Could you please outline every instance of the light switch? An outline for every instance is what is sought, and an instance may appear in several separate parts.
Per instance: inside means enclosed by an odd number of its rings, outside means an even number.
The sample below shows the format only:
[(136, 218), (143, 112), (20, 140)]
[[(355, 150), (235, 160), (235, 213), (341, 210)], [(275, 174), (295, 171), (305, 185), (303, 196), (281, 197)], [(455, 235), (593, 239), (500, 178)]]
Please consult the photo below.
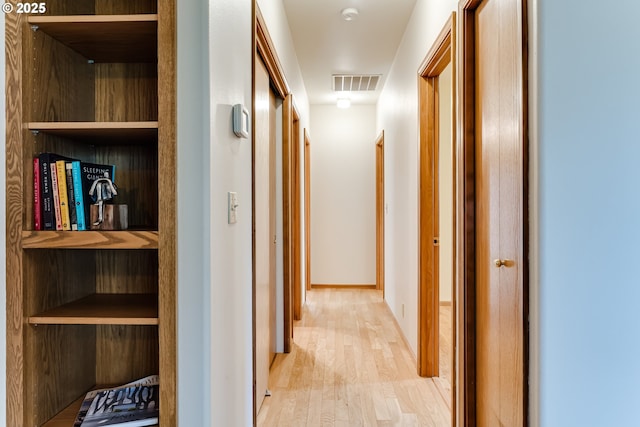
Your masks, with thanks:
[(228, 223), (233, 224), (237, 222), (237, 215), (238, 201), (236, 192), (228, 192)]

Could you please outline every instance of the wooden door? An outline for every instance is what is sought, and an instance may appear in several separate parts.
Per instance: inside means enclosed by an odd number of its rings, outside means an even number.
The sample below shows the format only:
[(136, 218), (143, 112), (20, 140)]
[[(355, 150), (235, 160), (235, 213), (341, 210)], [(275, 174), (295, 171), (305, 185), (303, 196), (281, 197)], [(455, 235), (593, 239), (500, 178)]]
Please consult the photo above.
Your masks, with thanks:
[(275, 104), (275, 96), (270, 88), (269, 75), (260, 57), (256, 54), (254, 111), (255, 122), (254, 173), (255, 281), (255, 379), (256, 383), (255, 392), (256, 413), (260, 408), (268, 386), (269, 369), (275, 354), (276, 313), (275, 308), (275, 253)]
[(520, 0), (484, 0), (475, 10), (475, 102), (476, 234), (476, 423), (477, 427), (510, 426), (523, 426), (525, 422), (524, 393), (524, 324), (524, 214), (525, 121), (523, 61), (522, 6)]
[(376, 141), (376, 289), (384, 291), (384, 231), (385, 209), (384, 178), (384, 130)]

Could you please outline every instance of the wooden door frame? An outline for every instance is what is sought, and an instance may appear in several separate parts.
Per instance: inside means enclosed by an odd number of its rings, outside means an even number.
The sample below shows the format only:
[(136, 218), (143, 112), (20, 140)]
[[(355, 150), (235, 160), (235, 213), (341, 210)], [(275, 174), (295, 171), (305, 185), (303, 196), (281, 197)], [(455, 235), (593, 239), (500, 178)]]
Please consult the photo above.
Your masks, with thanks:
[[(456, 381), (456, 415), (464, 427), (474, 427), (476, 423), (476, 301), (475, 287), (476, 283), (476, 229), (475, 205), (476, 201), (475, 180), (475, 133), (476, 85), (475, 66), (476, 62), (475, 13), (483, 0), (460, 0), (458, 7), (460, 48), (459, 53), (457, 81), (458, 92), (457, 141), (455, 154), (457, 166), (455, 180), (457, 205), (462, 208), (456, 211), (456, 247), (455, 268), (457, 276), (456, 285), (456, 293), (461, 303), (456, 317), (460, 328), (456, 342), (457, 374), (461, 381)], [(523, 179), (523, 213), (523, 250), (524, 254), (523, 279), (523, 314), (524, 322), (523, 365), (524, 385), (523, 396), (525, 425), (528, 425), (528, 415), (529, 395), (526, 380), (529, 374), (528, 356), (529, 352), (529, 328), (527, 322), (529, 306), (529, 266), (527, 261), (528, 245), (528, 160), (528, 107), (527, 4), (526, 0), (520, 0), (522, 4), (522, 16), (521, 27), (523, 39), (522, 47), (523, 99)]]
[(293, 320), (301, 320), (302, 300), (302, 261), (301, 257), (302, 241), (302, 228), (301, 217), (302, 211), (301, 182), (301, 173), (300, 148), (301, 144), (300, 119), (299, 114), (294, 103), (293, 108), (293, 117), (291, 141), (291, 160), (290, 158), (292, 176), (291, 179), (291, 201), (292, 211), (291, 215), (292, 223), (292, 279), (293, 301)]
[(303, 134), (304, 134), (304, 198), (305, 238), (305, 274), (306, 290), (311, 290), (311, 259), (310, 248), (311, 250), (310, 223), (311, 215), (310, 210), (311, 206), (310, 205), (311, 196), (310, 191), (311, 187), (310, 180), (310, 148), (311, 143), (309, 133), (305, 127)]
[(383, 291), (383, 299), (384, 297), (384, 270), (385, 255), (384, 250), (385, 210), (384, 168), (384, 129), (376, 141), (376, 289)]
[[(277, 55), (274, 44), (268, 32), (266, 24), (258, 5), (254, 2), (252, 7), (255, 25), (253, 37), (254, 51), (258, 53), (266, 66), (274, 91), (280, 98), (285, 99), (289, 98), (288, 104), (292, 106), (289, 110), (293, 111), (293, 102), (290, 88), (288, 84), (280, 61)], [(284, 281), (284, 309), (284, 350), (287, 354), (292, 348), (293, 322), (292, 316), (293, 312), (290, 282)], [(256, 305), (255, 296), (255, 236), (253, 236), (252, 268), (254, 272), (252, 280), (252, 318), (255, 322)], [(283, 114), (283, 129), (291, 129), (293, 123), (292, 114), (288, 115)], [(252, 59), (252, 103), (255, 98), (255, 59)], [(253, 330), (254, 353), (253, 358), (253, 387), (255, 388), (256, 369), (255, 362), (255, 324)], [(290, 209), (286, 209), (283, 213), (283, 221), (292, 222)], [(255, 117), (252, 113), (252, 157), (253, 155), (253, 142), (255, 138)], [(289, 239), (292, 234), (283, 226), (283, 240)], [(257, 415), (257, 409), (254, 401), (253, 410), (253, 424), (256, 425)], [(289, 260), (289, 264), (285, 264), (283, 270), (286, 274), (291, 271), (291, 265)], [(252, 206), (252, 230), (255, 230), (255, 213)], [(283, 178), (283, 187), (289, 188), (290, 184)], [(252, 159), (252, 178), (254, 174), (255, 166)], [(283, 135), (283, 145), (286, 138)], [(283, 241), (283, 248), (287, 247)], [(252, 193), (252, 203), (254, 196)]]
[(297, 252), (294, 247), (295, 237), (293, 229), (300, 230), (300, 221), (295, 222), (293, 205), (299, 206), (301, 202), (299, 192), (294, 192), (292, 180), (293, 157), (291, 151), (294, 140), (299, 141), (299, 135), (294, 139), (293, 131), (300, 119), (290, 87), (287, 82), (284, 70), (279, 59), (273, 42), (270, 36), (259, 6), (255, 3), (255, 39), (256, 49), (266, 65), (275, 93), (283, 99), (283, 134), (282, 149), (283, 163), (282, 167), (283, 177), (283, 272), (284, 326), (284, 353), (290, 353), (292, 348), (294, 308), (293, 282), (297, 270), (299, 275), (301, 262), (299, 246)]
[[(300, 262), (299, 231), (300, 226), (299, 215), (300, 198), (295, 189), (295, 165), (298, 164), (297, 168), (299, 172), (299, 159), (295, 160), (294, 145), (299, 141), (295, 134), (296, 124), (299, 120), (299, 115), (293, 101), (293, 95), (290, 93), (285, 96), (283, 104), (282, 174), (283, 216), (283, 278), (284, 290), (283, 294), (284, 302), (284, 352), (288, 353), (292, 350), (293, 330), (293, 323), (295, 316), (296, 297), (300, 299), (301, 289), (296, 289), (296, 276), (299, 284)], [(298, 209), (298, 218), (297, 223), (295, 218), (296, 204)], [(299, 242), (296, 245), (296, 234)]]
[[(448, 64), (452, 64), (452, 81), (455, 82), (456, 70), (456, 16), (455, 11), (450, 17), (432, 46), (418, 70), (420, 140), (419, 145), (419, 192), (418, 215), (419, 220), (418, 235), (418, 342), (417, 369), (419, 375), (430, 377), (439, 376), (439, 309), (438, 252), (436, 239), (438, 231), (438, 166), (437, 162), (439, 137), (438, 120), (438, 91), (437, 84), (438, 78)], [(452, 84), (452, 110), (455, 118), (456, 102), (455, 85)], [(452, 384), (455, 384), (456, 374), (452, 351)], [(454, 315), (452, 321), (453, 343), (456, 335), (456, 320)], [(452, 294), (452, 314), (456, 309), (456, 295)], [(456, 218), (453, 217), (453, 239), (456, 239)], [(456, 139), (455, 126), (452, 130), (452, 141)], [(455, 284), (456, 274), (455, 268), (451, 275)], [(452, 210), (456, 211), (456, 199)], [(454, 245), (453, 256), (455, 260), (456, 254)], [(453, 188), (454, 194), (456, 189), (454, 180)], [(456, 169), (454, 161), (454, 175)]]

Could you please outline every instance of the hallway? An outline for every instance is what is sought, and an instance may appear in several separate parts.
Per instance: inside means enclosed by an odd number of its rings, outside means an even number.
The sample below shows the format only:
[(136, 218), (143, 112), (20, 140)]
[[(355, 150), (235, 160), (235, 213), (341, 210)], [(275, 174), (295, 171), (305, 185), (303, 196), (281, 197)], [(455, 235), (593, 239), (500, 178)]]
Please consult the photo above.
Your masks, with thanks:
[(272, 397), (266, 398), (258, 416), (258, 427), (284, 426), (423, 426), (446, 427), (451, 424), (450, 374), (451, 324), (450, 306), (443, 306), (440, 313), (441, 377), (432, 379), (417, 377), (415, 362), (379, 292), (375, 290), (325, 289), (308, 291), (306, 303), (303, 307), (302, 320), (295, 323), (293, 351), (289, 354), (278, 354), (272, 366), (269, 383)]

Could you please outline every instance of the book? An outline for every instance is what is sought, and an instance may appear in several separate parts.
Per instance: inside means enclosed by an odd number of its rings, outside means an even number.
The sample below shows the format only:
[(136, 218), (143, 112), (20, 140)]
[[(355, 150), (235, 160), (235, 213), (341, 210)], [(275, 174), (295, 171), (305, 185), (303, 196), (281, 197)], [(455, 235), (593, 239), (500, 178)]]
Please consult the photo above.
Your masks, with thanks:
[(85, 212), (85, 223), (89, 223), (90, 213), (90, 206), (94, 202), (89, 192), (94, 181), (100, 178), (108, 177), (113, 182), (115, 182), (115, 165), (98, 164), (85, 162), (80, 162), (81, 171), (80, 172), (82, 183), (82, 188)]
[[(152, 375), (118, 387), (93, 390), (87, 393), (72, 427), (90, 427), (94, 425), (121, 426), (133, 427), (140, 426), (150, 426), (158, 423), (159, 385), (159, 375)], [(106, 400), (100, 398), (111, 395), (111, 402), (117, 401), (119, 397), (139, 402), (128, 402), (116, 405), (121, 411), (112, 411), (110, 416), (105, 415), (104, 410), (98, 415), (99, 409), (105, 409)], [(146, 404), (146, 409), (134, 410), (138, 405), (143, 409)], [(113, 416), (113, 412), (118, 412), (117, 416)], [(96, 420), (99, 416), (102, 420)]]
[(62, 220), (60, 206), (58, 186), (57, 172), (57, 168), (55, 163), (49, 163), (50, 168), (50, 172), (52, 187), (51, 185), (52, 199), (52, 207), (55, 215), (55, 230), (62, 230)]
[(56, 230), (55, 208), (54, 204), (52, 188), (52, 178), (50, 164), (60, 159), (72, 160), (68, 158), (54, 153), (45, 152), (38, 155), (40, 170), (40, 194), (41, 216), (42, 230)]
[(85, 216), (84, 203), (82, 183), (80, 171), (80, 161), (72, 161), (72, 175), (74, 194), (74, 198), (78, 230), (81, 231), (87, 230)]
[(68, 201), (68, 197), (66, 179), (66, 162), (63, 160), (59, 160), (55, 162), (57, 175), (57, 180), (59, 200), (61, 216), (62, 226), (62, 230), (67, 231), (71, 230)]
[(34, 157), (33, 162), (33, 192), (34, 226), (34, 230), (42, 230), (42, 213), (41, 198), (40, 183), (41, 179), (40, 174), (40, 165), (38, 157)]
[(75, 198), (74, 185), (72, 170), (72, 162), (68, 161), (65, 164), (66, 181), (70, 223), (71, 229), (73, 231), (77, 231), (78, 227)]

